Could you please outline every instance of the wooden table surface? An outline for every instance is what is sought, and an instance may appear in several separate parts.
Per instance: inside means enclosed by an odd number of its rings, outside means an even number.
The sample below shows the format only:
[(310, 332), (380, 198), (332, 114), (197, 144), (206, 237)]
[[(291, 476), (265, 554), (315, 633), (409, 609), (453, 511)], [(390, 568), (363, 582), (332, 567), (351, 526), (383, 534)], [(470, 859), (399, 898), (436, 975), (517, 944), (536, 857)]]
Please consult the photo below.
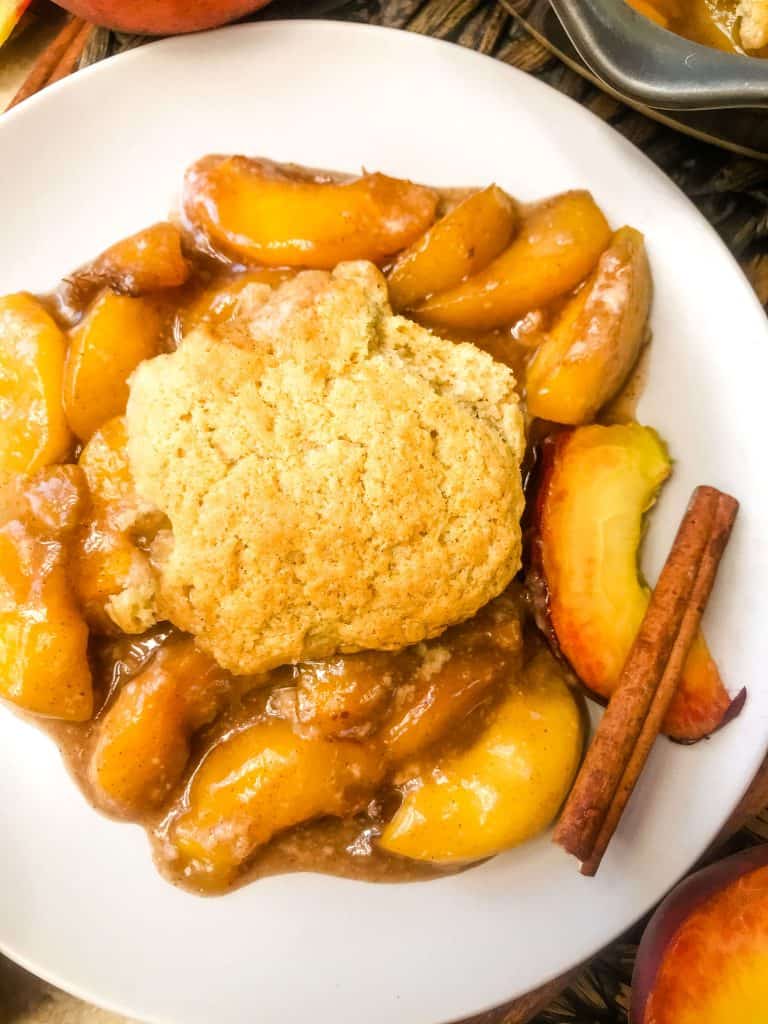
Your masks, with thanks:
[[(741, 262), (764, 304), (768, 303), (768, 166), (684, 137), (657, 124), (608, 97), (552, 58), (496, 0), (353, 0), (344, 4), (328, 0), (277, 0), (263, 16), (325, 15), (393, 26), (446, 38), (497, 57), (541, 78), (589, 107), (638, 145), (680, 184), (717, 228)], [(638, 928), (590, 963), (523, 999), (484, 1015), (475, 1024), (626, 1024), (628, 989)], [(0, 1024), (126, 1024), (126, 1019), (88, 1005), (37, 979), (0, 956)], [(37, 55), (55, 33), (61, 15), (46, 9), (27, 31), (0, 50), (0, 111), (8, 103)], [(768, 761), (728, 824), (710, 856), (717, 856), (768, 838)], [(84, 55), (84, 64), (140, 43), (139, 39), (97, 30)], [(507, 0), (507, 6), (524, 13), (531, 0)]]

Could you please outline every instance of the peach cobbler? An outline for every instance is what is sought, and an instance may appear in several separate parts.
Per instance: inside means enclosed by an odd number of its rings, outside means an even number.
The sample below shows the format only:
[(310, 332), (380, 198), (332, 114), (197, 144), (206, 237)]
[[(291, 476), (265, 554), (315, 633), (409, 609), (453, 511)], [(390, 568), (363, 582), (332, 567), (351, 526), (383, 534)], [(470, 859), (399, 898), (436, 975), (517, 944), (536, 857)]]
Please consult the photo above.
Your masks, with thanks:
[[(207, 156), (186, 171), (180, 216), (118, 242), (45, 296), (18, 293), (0, 299), (0, 694), (49, 729), (89, 801), (116, 818), (144, 824), (162, 872), (194, 891), (217, 892), (269, 872), (314, 869), (380, 880), (428, 877), (490, 856), (540, 833), (553, 821), (573, 782), (585, 746), (582, 689), (609, 698), (649, 602), (635, 565), (643, 518), (672, 465), (663, 441), (631, 415), (652, 294), (643, 237), (631, 227), (613, 230), (589, 193), (577, 190), (525, 205), (495, 185), (476, 190), (440, 190), (370, 172), (354, 178), (244, 157)], [(694, 741), (720, 725), (732, 704), (700, 634), (664, 722), (670, 737)]]

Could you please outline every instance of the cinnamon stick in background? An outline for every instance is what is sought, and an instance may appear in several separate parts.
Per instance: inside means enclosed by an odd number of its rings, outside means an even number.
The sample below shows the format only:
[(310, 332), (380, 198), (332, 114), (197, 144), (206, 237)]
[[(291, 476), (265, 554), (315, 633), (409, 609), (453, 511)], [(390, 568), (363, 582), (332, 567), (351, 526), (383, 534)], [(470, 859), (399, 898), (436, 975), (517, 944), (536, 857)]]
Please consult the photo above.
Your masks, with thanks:
[(598, 727), (554, 834), (553, 840), (584, 862), (583, 873), (595, 873), (663, 722), (664, 715), (676, 687), (711, 588), (738, 509), (736, 500), (711, 487), (698, 487), (694, 493), (661, 574), (615, 692)]
[(8, 105), (7, 110), (37, 92), (52, 81), (55, 74), (60, 78), (73, 71), (85, 46), (92, 26), (77, 17), (69, 17), (58, 33), (36, 60), (25, 80)]
[(45, 85), (50, 85), (72, 73), (77, 67), (81, 56), (90, 36), (94, 26), (86, 22), (82, 22), (79, 29), (65, 50)]

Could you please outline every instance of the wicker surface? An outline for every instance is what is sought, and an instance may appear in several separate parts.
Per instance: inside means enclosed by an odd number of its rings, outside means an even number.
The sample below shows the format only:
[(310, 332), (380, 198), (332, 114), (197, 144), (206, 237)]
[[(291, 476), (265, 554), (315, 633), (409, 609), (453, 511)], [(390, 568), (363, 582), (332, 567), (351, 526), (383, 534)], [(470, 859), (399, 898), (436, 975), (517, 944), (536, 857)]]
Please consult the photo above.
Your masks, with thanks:
[[(605, 119), (646, 153), (684, 189), (719, 232), (745, 268), (763, 303), (768, 305), (768, 165), (739, 157), (675, 133), (610, 99), (549, 55), (496, 0), (353, 0), (342, 5), (331, 0), (278, 0), (259, 17), (321, 16), (380, 24), (445, 38), (492, 55), (538, 77), (577, 100)], [(483, 1017), (482, 1024), (626, 1024), (628, 991), (636, 942), (642, 929), (638, 927), (583, 969), (535, 994)], [(117, 1024), (124, 1019), (92, 1008), (41, 982), (0, 957), (0, 1024)], [(713, 857), (768, 839), (768, 812), (757, 813), (768, 801), (768, 777), (760, 778), (731, 823)], [(0, 109), (47, 33), (45, 25), (38, 25), (26, 41), (20, 40), (10, 58), (0, 57)], [(121, 36), (101, 29), (94, 31), (82, 59), (87, 64), (142, 43), (142, 38)], [(530, 0), (506, 0), (507, 5), (524, 14)]]

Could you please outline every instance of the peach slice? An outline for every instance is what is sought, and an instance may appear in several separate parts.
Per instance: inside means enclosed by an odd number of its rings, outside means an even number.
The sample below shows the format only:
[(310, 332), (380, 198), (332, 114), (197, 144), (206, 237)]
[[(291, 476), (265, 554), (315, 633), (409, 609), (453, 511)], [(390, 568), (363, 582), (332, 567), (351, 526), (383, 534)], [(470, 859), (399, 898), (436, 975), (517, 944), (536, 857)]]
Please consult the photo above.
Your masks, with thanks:
[(108, 421), (93, 434), (80, 455), (79, 465), (85, 474), (91, 498), (91, 508), (80, 524), (73, 539), (69, 568), (72, 585), (89, 626), (97, 633), (112, 634), (117, 631), (117, 618), (121, 632), (141, 633), (153, 623), (154, 579), (148, 557), (136, 544), (136, 535), (152, 536), (159, 522), (159, 515), (141, 503), (136, 492), (127, 454), (125, 425), (122, 416)]
[(605, 217), (590, 194), (584, 191), (572, 191), (552, 198), (532, 208), (525, 217), (511, 245), (485, 268), (456, 287), (435, 295), (413, 310), (416, 318), (430, 324), (452, 328), (484, 331), (509, 324), (531, 310), (544, 306), (575, 288), (594, 268), (601, 254), (610, 243), (611, 233)]
[(31, 473), (44, 466), (65, 459), (73, 440), (62, 409), (61, 396), (66, 344), (63, 334), (41, 303), (28, 294), (18, 293), (0, 298), (0, 435), (0, 477), (16, 472)]
[(93, 705), (91, 674), (87, 657), (88, 631), (71, 592), (67, 572), (65, 544), (84, 501), (85, 483), (77, 466), (48, 467), (26, 481), (26, 490), (15, 480), (12, 495), (4, 494), (3, 511), (8, 517), (0, 527), (0, 695), (26, 711), (71, 721), (85, 721), (91, 716)]
[(193, 732), (214, 719), (227, 692), (228, 676), (210, 657), (199, 650), (190, 638), (165, 645), (142, 672), (123, 687), (99, 723), (96, 742), (89, 765), (89, 777), (96, 797), (101, 805), (113, 813), (136, 818), (161, 805), (179, 781), (189, 759), (189, 742)]
[(580, 291), (565, 304), (527, 368), (526, 383), (528, 412), (533, 416), (563, 424), (578, 425), (593, 420), (598, 410), (620, 390), (635, 363), (645, 336), (652, 289), (650, 271), (642, 234), (625, 226), (617, 232), (600, 258), (597, 267)]
[(343, 816), (365, 805), (383, 775), (381, 751), (372, 742), (362, 744), (344, 740), (308, 739), (297, 736), (288, 722), (274, 719), (257, 721), (232, 734), (213, 747), (196, 770), (185, 795), (167, 827), (167, 839), (175, 848), (186, 877), (205, 890), (223, 889), (233, 881), (240, 867), (263, 845), (275, 835), (300, 822), (327, 815)]
[(489, 719), (477, 740), (465, 752), (440, 758), (434, 766), (403, 781), (403, 802), (382, 834), (379, 845), (388, 852), (413, 859), (441, 863), (465, 862), (489, 857), (536, 835), (550, 824), (565, 797), (578, 768), (584, 741), (582, 715), (577, 700), (567, 684), (563, 670), (548, 651), (541, 649), (518, 678), (510, 678), (502, 702), (490, 712)]
[(699, 871), (680, 884), (657, 909), (642, 938), (634, 969), (631, 1003), (632, 1024), (758, 1024), (765, 1021), (768, 1004), (768, 846), (763, 845), (739, 853)]
[(395, 684), (399, 676), (398, 658), (386, 652), (366, 651), (361, 653), (341, 655), (327, 660), (299, 664), (295, 670), (297, 720), (307, 735), (318, 735), (326, 737), (362, 737), (372, 733), (386, 710)]
[[(654, 503), (658, 490), (672, 469), (666, 448), (654, 431), (635, 423), (621, 425), (580, 427), (560, 433), (546, 443), (535, 507), (536, 537), (532, 546), (533, 564), (530, 576), (532, 591), (541, 597), (538, 610), (557, 645), (587, 688), (603, 698), (611, 696), (648, 604), (649, 590), (638, 577), (637, 558), (645, 513)], [(673, 738), (692, 742), (714, 731), (739, 709), (743, 696), (731, 701), (701, 635), (690, 652), (681, 682), (667, 713), (664, 731)]]
[(295, 276), (298, 271), (292, 268), (266, 267), (240, 273), (223, 282), (215, 283), (198, 294), (179, 314), (180, 334), (184, 334), (203, 323), (214, 326), (226, 323), (239, 313), (239, 308), (250, 285), (265, 285), (274, 288)]
[(422, 237), (400, 255), (388, 275), (390, 298), (394, 309), (408, 309), (433, 293), (445, 291), (459, 284), (466, 278), (479, 272), (509, 244), (519, 219), (518, 209), (513, 199), (495, 184), (471, 195), (456, 206)]
[(342, 182), (315, 180), (307, 175), (266, 161), (238, 156), (208, 156), (197, 162), (186, 172), (183, 203), (185, 215), (193, 230), (214, 249), (235, 260), (266, 265), (330, 269), (343, 260), (367, 259), (379, 263), (414, 242), (434, 221), (439, 197), (432, 189), (377, 173)]
[(139, 232), (117, 242), (102, 253), (91, 263), (75, 273), (74, 278), (76, 282), (105, 286), (118, 293), (134, 296), (180, 286), (188, 280), (192, 269), (182, 252), (182, 236), (179, 228), (168, 222), (159, 222)]
[(67, 355), (63, 388), (64, 408), (68, 422), (77, 436), (85, 442), (106, 421), (124, 412), (128, 396), (128, 378), (139, 363), (160, 353), (162, 345), (162, 323), (158, 312), (147, 300), (120, 296), (105, 290), (89, 309), (83, 321), (71, 333), (70, 349)]
[(497, 694), (504, 679), (519, 668), (522, 651), (522, 635), (519, 610), (513, 599), (503, 596), (490, 603), (471, 620), (448, 631), (439, 638), (423, 646), (423, 654), (409, 676), (406, 684), (396, 690), (391, 707), (382, 725), (381, 737), (389, 759), (397, 765), (427, 749), (456, 730), (473, 711)]

